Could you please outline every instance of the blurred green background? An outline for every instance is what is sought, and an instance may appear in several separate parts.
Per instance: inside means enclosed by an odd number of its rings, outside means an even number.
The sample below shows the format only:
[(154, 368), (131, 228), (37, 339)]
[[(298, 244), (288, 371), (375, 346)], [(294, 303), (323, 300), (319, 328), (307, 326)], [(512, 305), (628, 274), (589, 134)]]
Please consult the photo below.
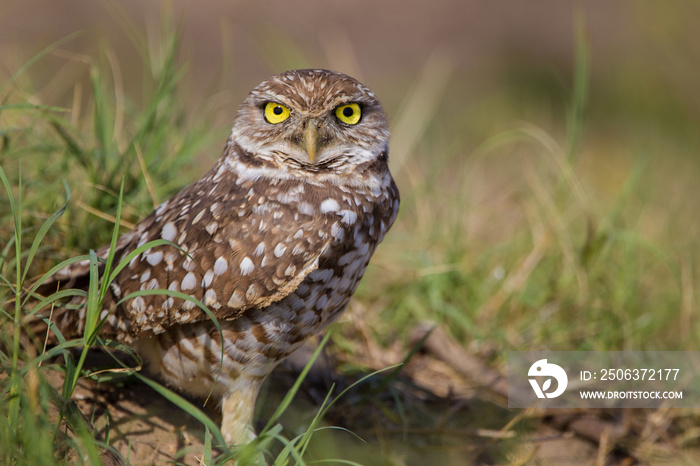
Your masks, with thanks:
[[(44, 266), (107, 242), (111, 223), (94, 214), (113, 215), (121, 175), (127, 175), (126, 221), (136, 222), (169, 196), (204, 173), (218, 157), (239, 103), (251, 88), (270, 75), (292, 68), (330, 68), (355, 76), (375, 91), (387, 110), (392, 128), (390, 164), (403, 196), (400, 217), (376, 255), (356, 298), (357, 306), (333, 339), (352, 354), (353, 335), (343, 336), (342, 328), (354, 328), (353, 318), (366, 321), (379, 347), (390, 348), (396, 341), (410, 349), (409, 334), (422, 321), (436, 322), (472, 353), (484, 356), (494, 367), (503, 369), (508, 350), (699, 350), (700, 220), (700, 33), (696, 26), (700, 2), (673, 3), (541, 0), (523, 2), (446, 0), (324, 1), (211, 1), (199, 2), (28, 0), (0, 4), (0, 83), (0, 102), (61, 107), (60, 111), (23, 112), (9, 109), (0, 114), (0, 129), (5, 142), (0, 161), (7, 174), (17, 180), (21, 161), (30, 225), (59, 207), (65, 177), (73, 194), (70, 209), (47, 240)], [(11, 237), (11, 225), (3, 220), (0, 237)], [(31, 57), (67, 38), (34, 62)], [(94, 102), (105, 103), (101, 114)]]

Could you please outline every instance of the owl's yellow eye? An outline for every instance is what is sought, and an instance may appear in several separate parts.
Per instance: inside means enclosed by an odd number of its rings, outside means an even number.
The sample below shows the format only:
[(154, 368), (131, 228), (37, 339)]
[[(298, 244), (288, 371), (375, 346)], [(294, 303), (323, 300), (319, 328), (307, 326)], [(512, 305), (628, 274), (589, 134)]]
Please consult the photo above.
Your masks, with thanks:
[(290, 110), (286, 106), (273, 102), (268, 102), (265, 107), (264, 114), (265, 118), (267, 122), (273, 124), (277, 124), (282, 122), (289, 118), (290, 114)]
[(353, 125), (357, 124), (360, 120), (361, 116), (361, 109), (358, 103), (351, 103), (350, 104), (342, 105), (337, 108), (335, 112), (336, 117), (342, 122), (349, 125)]

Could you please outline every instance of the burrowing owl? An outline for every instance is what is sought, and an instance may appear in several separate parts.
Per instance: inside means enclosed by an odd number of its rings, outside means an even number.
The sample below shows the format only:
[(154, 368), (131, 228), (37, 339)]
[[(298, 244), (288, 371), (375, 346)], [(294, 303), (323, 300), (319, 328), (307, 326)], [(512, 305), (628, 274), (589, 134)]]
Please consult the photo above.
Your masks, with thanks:
[[(135, 346), (153, 372), (172, 386), (195, 395), (206, 395), (210, 390), (222, 400), (222, 431), (228, 443), (243, 443), (253, 436), (251, 422), (255, 401), (263, 379), (287, 356), (340, 315), (356, 288), (373, 253), (393, 223), (399, 207), (399, 194), (388, 168), (389, 132), (385, 114), (375, 95), (365, 86), (345, 74), (323, 70), (294, 70), (274, 76), (253, 89), (241, 107), (222, 155), (210, 171), (201, 179), (169, 199), (118, 241), (114, 257), (117, 262), (136, 248), (152, 240), (165, 239), (180, 247), (161, 245), (134, 257), (110, 285), (101, 316), (106, 319), (101, 334)], [(166, 295), (140, 296), (118, 303), (134, 291), (164, 289), (182, 292), (204, 303), (218, 319), (222, 328), (224, 347), (221, 373), (221, 337), (209, 317), (192, 302)], [(55, 319), (65, 336), (81, 334), (85, 323), (85, 309), (63, 310)], [(69, 287), (86, 280), (87, 264), (79, 263), (58, 273), (53, 279)], [(109, 250), (102, 248), (97, 255), (105, 258)]]

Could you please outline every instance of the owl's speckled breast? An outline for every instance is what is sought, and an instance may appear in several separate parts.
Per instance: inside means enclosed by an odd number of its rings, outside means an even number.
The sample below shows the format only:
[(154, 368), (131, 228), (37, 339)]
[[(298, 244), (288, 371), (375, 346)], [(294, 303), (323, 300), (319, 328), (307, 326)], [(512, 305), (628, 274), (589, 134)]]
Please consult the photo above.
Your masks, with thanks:
[[(285, 297), (262, 308), (249, 309), (234, 320), (219, 320), (225, 339), (222, 372), (218, 371), (221, 361), (220, 337), (212, 322), (207, 321), (170, 327), (167, 331), (140, 341), (139, 350), (151, 367), (167, 381), (195, 394), (206, 395), (216, 379), (215, 394), (230, 391), (243, 375), (247, 379), (264, 378), (276, 364), (301, 346), (307, 338), (317, 333), (341, 314), (358, 285), (374, 251), (395, 218), (398, 203), (393, 182), (389, 179), (374, 195), (368, 192), (351, 195), (338, 188), (332, 193), (326, 188), (312, 196), (317, 201), (309, 207), (320, 217), (315, 222), (329, 226), (309, 233), (329, 242), (318, 260), (318, 267), (309, 273), (297, 287)], [(293, 239), (303, 233), (293, 223), (287, 226)], [(275, 204), (286, 198), (277, 196)], [(198, 339), (197, 344), (186, 343)], [(313, 188), (306, 186), (307, 193)]]

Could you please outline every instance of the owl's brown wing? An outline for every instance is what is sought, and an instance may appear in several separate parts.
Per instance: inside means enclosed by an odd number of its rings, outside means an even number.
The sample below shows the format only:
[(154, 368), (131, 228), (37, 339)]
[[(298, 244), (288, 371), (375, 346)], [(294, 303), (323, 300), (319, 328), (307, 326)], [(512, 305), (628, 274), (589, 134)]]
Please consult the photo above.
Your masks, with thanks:
[[(163, 204), (119, 241), (115, 258), (117, 263), (138, 247), (154, 240), (167, 239), (182, 249), (169, 245), (156, 246), (137, 256), (116, 277), (104, 302), (104, 309), (115, 308), (114, 317), (108, 321), (115, 334), (133, 336), (160, 332), (172, 325), (208, 320), (208, 315), (193, 302), (165, 294), (144, 295), (129, 298), (130, 294), (138, 291), (163, 289), (182, 293), (203, 302), (218, 319), (232, 319), (251, 308), (261, 308), (280, 300), (296, 289), (308, 274), (318, 267), (319, 259), (332, 240), (333, 222), (313, 214), (301, 201), (293, 202), (299, 195), (297, 182), (293, 186), (282, 182), (272, 184), (257, 180), (240, 180), (217, 164), (203, 179), (188, 187)], [(86, 266), (75, 265), (69, 276), (74, 280), (88, 273)], [(67, 280), (69, 273), (63, 271), (56, 275)], [(104, 247), (98, 255), (105, 255), (107, 251)]]

